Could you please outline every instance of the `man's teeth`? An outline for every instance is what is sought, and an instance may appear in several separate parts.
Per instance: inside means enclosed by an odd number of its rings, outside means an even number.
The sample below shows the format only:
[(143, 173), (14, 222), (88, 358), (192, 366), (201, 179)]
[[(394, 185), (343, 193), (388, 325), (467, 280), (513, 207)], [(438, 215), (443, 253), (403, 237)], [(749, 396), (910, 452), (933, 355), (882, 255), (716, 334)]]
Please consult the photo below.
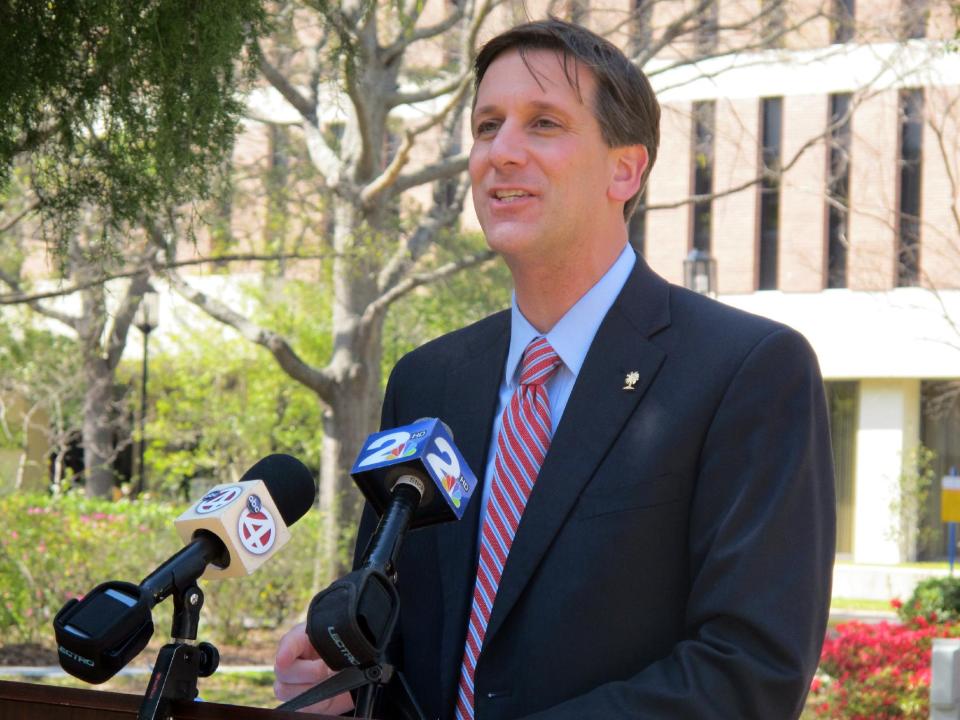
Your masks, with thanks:
[(497, 199), (506, 200), (512, 199), (520, 197), (525, 197), (529, 196), (529, 193), (519, 190), (505, 190), (503, 191), (496, 191), (495, 195)]

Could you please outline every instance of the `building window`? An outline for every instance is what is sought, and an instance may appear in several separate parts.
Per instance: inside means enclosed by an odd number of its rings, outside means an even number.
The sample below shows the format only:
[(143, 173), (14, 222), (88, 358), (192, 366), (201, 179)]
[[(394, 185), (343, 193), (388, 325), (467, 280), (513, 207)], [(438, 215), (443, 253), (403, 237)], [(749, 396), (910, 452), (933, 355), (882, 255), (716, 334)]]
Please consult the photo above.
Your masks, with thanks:
[(832, 0), (832, 8), (831, 27), (832, 43), (836, 44), (849, 42), (853, 37), (855, 26), (855, 0)]
[(693, 173), (693, 195), (697, 197), (692, 206), (692, 231), (691, 246), (709, 253), (711, 244), (711, 230), (713, 179), (715, 120), (715, 101), (701, 101), (693, 103), (693, 124), (692, 147)]
[(847, 288), (847, 269), (849, 245), (848, 237), (849, 219), (849, 187), (851, 132), (851, 93), (830, 95), (829, 120), (829, 150), (827, 188), (827, 235), (828, 249), (827, 288)]
[(916, 286), (919, 281), (920, 232), (923, 110), (924, 100), (922, 89), (906, 89), (900, 91), (899, 104), (900, 130), (900, 164), (899, 193), (897, 272), (897, 286)]
[(833, 381), (824, 383), (827, 397), (834, 465), (837, 515), (837, 553), (841, 555), (853, 553), (853, 535), (856, 443), (858, 416), (858, 403), (859, 387), (857, 381)]
[(929, 13), (929, 0), (901, 0), (900, 15), (900, 39), (920, 39), (926, 36)]
[(761, 105), (762, 143), (760, 157), (760, 177), (759, 259), (758, 290), (777, 289), (778, 246), (782, 124), (782, 98), (762, 98)]
[(921, 400), (922, 406), (920, 439), (921, 447), (916, 455), (918, 479), (925, 474), (931, 481), (928, 491), (926, 512), (919, 517), (917, 560), (946, 560), (947, 540), (947, 526), (941, 522), (941, 478), (960, 469), (960, 382), (953, 380), (943, 381), (921, 381)]
[(638, 204), (628, 223), (628, 238), (630, 243), (639, 256), (643, 257), (645, 253), (646, 221), (647, 189), (648, 188), (644, 187)]

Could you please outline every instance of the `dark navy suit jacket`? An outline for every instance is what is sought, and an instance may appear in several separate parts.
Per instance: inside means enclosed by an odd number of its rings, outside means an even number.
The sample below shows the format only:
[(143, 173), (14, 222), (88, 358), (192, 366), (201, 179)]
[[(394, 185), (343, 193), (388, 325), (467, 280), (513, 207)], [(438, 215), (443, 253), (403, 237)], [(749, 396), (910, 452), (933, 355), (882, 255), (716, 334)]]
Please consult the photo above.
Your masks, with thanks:
[[(835, 529), (833, 474), (823, 384), (813, 352), (799, 333), (769, 320), (746, 314), (665, 282), (640, 259), (593, 341), (527, 505), (504, 570), (476, 670), (476, 717), (480, 720), (532, 717), (555, 720), (600, 718), (780, 720), (797, 717), (818, 660), (828, 614)], [(429, 718), (452, 716), (474, 579), (480, 510), (478, 492), (462, 521), (411, 531), (397, 563), (402, 612), (394, 654)], [(509, 312), (503, 312), (431, 342), (400, 359), (387, 385), (382, 420), (384, 429), (425, 417), (439, 417), (447, 423), (472, 470), (483, 475), (509, 340)], [(362, 549), (376, 521), (368, 510), (361, 525), (358, 547)], [(624, 389), (627, 373), (640, 375), (634, 389)]]

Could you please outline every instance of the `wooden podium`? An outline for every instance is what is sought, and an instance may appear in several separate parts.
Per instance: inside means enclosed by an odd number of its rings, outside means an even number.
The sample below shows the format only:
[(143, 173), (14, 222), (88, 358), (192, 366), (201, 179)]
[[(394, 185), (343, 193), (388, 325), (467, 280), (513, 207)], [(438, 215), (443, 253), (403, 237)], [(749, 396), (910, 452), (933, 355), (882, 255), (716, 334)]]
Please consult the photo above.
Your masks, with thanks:
[[(0, 681), (0, 720), (136, 720), (143, 697), (132, 694), (59, 687), (17, 682)], [(336, 720), (330, 716), (307, 715), (285, 711), (247, 707), (207, 702), (174, 702), (173, 720), (304, 720), (308, 718)]]

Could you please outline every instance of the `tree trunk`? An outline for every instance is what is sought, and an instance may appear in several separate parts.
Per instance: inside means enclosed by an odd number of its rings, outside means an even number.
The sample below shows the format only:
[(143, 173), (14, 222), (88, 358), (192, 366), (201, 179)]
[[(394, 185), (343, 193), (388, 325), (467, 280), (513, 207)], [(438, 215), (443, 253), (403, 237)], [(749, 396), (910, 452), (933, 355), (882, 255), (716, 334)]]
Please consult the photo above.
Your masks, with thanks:
[(113, 399), (112, 395), (113, 375), (100, 357), (88, 357), (85, 362), (85, 372), (87, 386), (84, 398), (83, 412), (82, 440), (84, 451), (84, 461), (86, 494), (90, 497), (111, 497), (115, 481), (112, 465), (115, 455), (114, 430), (112, 421)]
[[(359, 383), (349, 383), (338, 390), (336, 400), (327, 407), (323, 417), (324, 436), (322, 447), (322, 462), (320, 484), (320, 507), (323, 518), (322, 556), (327, 558), (326, 568), (320, 567), (321, 582), (343, 573), (350, 565), (352, 557), (352, 538), (358, 523), (364, 499), (350, 477), (350, 471), (366, 437), (377, 429), (376, 417), (379, 413), (379, 386), (363, 388)], [(341, 536), (341, 530), (347, 530), (346, 536)]]
[[(382, 317), (378, 317), (371, 327), (362, 327), (360, 321), (363, 312), (378, 295), (375, 281), (378, 259), (375, 251), (377, 230), (370, 228), (360, 213), (349, 202), (337, 201), (334, 208), (335, 217), (334, 244), (338, 254), (334, 262), (333, 354), (329, 366), (336, 380), (331, 397), (325, 398), (324, 426), (319, 501), (323, 522), (322, 537), (318, 539), (318, 555), (325, 559), (317, 568), (320, 584), (349, 568), (352, 546), (351, 538), (358, 522), (363, 502), (362, 495), (354, 485), (349, 473), (366, 437), (378, 429), (381, 398)], [(341, 529), (350, 529), (348, 538), (341, 537)]]

